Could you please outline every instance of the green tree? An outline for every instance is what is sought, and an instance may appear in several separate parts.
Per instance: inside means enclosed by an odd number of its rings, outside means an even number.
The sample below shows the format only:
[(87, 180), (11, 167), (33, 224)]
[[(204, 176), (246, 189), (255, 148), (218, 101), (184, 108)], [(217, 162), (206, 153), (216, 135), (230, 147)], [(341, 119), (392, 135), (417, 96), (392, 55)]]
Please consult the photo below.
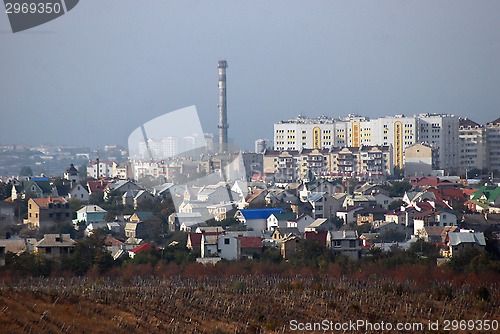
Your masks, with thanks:
[(100, 273), (103, 273), (113, 265), (113, 259), (107, 250), (104, 241), (106, 237), (106, 233), (101, 230), (95, 230), (91, 235), (80, 240), (76, 243), (73, 252), (69, 257), (66, 263), (69, 269), (78, 275), (83, 275), (94, 266), (97, 268)]

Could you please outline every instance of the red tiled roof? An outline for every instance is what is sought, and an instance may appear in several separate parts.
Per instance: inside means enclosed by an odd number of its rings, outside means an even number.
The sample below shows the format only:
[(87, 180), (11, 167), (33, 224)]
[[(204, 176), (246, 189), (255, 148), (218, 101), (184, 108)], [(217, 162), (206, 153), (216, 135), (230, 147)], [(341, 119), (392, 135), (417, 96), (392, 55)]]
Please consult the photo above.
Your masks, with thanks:
[(463, 189), (463, 191), (462, 189), (463, 193), (467, 195), (468, 196), (476, 192), (476, 190), (472, 189)]
[(433, 214), (433, 210), (427, 210), (425, 211), (421, 211), (423, 212), (414, 215), (413, 218), (419, 219), (420, 218), (424, 218), (432, 214)]
[(249, 237), (242, 236), (237, 238), (240, 242), (240, 247), (241, 249), (254, 248), (262, 248), (262, 239), (259, 237)]
[(88, 183), (88, 187), (90, 192), (103, 192), (107, 185), (111, 183), (111, 181), (105, 181), (102, 180), (98, 181), (89, 181)]
[(49, 203), (58, 204), (58, 203), (62, 204), (66, 204), (67, 202), (64, 198), (58, 197), (49, 197), (45, 198), (32, 198), (32, 199), (38, 207), (43, 208), (48, 208)]
[(129, 251), (135, 253), (148, 252), (155, 248), (152, 244), (148, 243), (143, 244)]

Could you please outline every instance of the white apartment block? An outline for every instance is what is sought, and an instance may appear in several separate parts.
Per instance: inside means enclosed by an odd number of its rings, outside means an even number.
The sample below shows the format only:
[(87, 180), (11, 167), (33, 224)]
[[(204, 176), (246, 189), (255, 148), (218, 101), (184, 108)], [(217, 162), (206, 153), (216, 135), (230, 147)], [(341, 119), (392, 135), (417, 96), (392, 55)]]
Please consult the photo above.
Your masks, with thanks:
[(458, 146), (459, 130), (458, 118), (452, 115), (423, 114), (409, 117), (401, 115), (383, 117), (370, 120), (364, 116), (352, 115), (335, 120), (324, 116), (317, 118), (308, 118), (300, 116), (293, 119), (274, 124), (274, 138), (275, 150), (282, 151), (298, 151), (302, 149), (327, 149), (338, 147), (385, 146), (393, 146), (393, 155), (392, 159), (395, 167), (404, 168), (404, 152), (406, 148), (419, 143), (425, 143), (437, 150), (437, 167), (441, 169), (457, 168), (459, 164), (459, 150)]
[(418, 142), (426, 143), (432, 147), (437, 149), (437, 167), (440, 169), (444, 169), (459, 168), (459, 118), (452, 115), (430, 114), (421, 114), (417, 116), (418, 118)]
[(367, 117), (356, 115), (351, 114), (346, 117), (341, 118), (335, 122), (335, 136), (334, 147), (358, 147), (362, 145), (371, 145), (371, 128), (370, 121)]
[(334, 145), (334, 139), (335, 129), (333, 119), (323, 116), (316, 118), (310, 118), (299, 116), (297, 118), (277, 123), (274, 124), (274, 143), (275, 149), (280, 151), (287, 150), (293, 150), (297, 151), (303, 148), (312, 149), (312, 148), (319, 149), (328, 149)]
[(482, 169), (487, 166), (487, 162), (485, 128), (481, 125), (467, 118), (463, 119), (459, 119), (459, 165), (462, 172), (475, 168)]
[(105, 177), (114, 177), (113, 172), (113, 161), (104, 161), (94, 160), (96, 161), (91, 161), (87, 166), (87, 175), (92, 178), (97, 179)]
[(488, 163), (488, 168), (492, 171), (497, 171), (496, 176), (498, 176), (497, 172), (500, 172), (500, 118), (493, 121), (486, 124), (486, 129), (487, 149), (488, 155), (487, 159)]
[(414, 145), (417, 141), (417, 117), (406, 117), (402, 115), (396, 115), (370, 120), (371, 134), (371, 145), (377, 145), (384, 146), (391, 145), (393, 148), (393, 157), (394, 167), (403, 168), (404, 162), (404, 152), (406, 148)]

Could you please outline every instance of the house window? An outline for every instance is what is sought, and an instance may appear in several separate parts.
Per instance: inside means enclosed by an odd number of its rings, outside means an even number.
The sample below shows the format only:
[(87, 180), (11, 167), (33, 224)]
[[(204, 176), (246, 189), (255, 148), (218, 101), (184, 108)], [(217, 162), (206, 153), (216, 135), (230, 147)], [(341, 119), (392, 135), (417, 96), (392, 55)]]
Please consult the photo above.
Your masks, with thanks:
[(350, 240), (349, 243), (349, 247), (351, 248), (355, 248), (356, 246), (356, 241), (354, 240)]
[(53, 217), (53, 213), (49, 213), (49, 217), (52, 218)]
[(47, 254), (51, 254), (51, 247), (46, 247), (45, 250), (46, 255)]
[(339, 248), (341, 247), (341, 241), (339, 240), (335, 240), (334, 243), (334, 247)]
[(227, 245), (231, 244), (230, 243), (230, 239), (226, 238), (224, 240), (224, 244)]
[(69, 217), (69, 213), (68, 212), (64, 214), (66, 215), (64, 216)]

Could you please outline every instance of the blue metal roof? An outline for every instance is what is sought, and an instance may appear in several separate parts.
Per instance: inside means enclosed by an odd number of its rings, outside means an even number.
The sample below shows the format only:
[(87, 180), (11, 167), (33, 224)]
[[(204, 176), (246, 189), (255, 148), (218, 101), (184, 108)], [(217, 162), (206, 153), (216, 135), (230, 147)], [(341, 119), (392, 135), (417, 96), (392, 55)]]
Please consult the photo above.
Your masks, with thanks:
[(261, 209), (244, 209), (240, 210), (242, 214), (246, 220), (253, 219), (267, 219), (271, 214), (280, 213), (281, 213), (282, 209), (280, 208), (265, 208)]

